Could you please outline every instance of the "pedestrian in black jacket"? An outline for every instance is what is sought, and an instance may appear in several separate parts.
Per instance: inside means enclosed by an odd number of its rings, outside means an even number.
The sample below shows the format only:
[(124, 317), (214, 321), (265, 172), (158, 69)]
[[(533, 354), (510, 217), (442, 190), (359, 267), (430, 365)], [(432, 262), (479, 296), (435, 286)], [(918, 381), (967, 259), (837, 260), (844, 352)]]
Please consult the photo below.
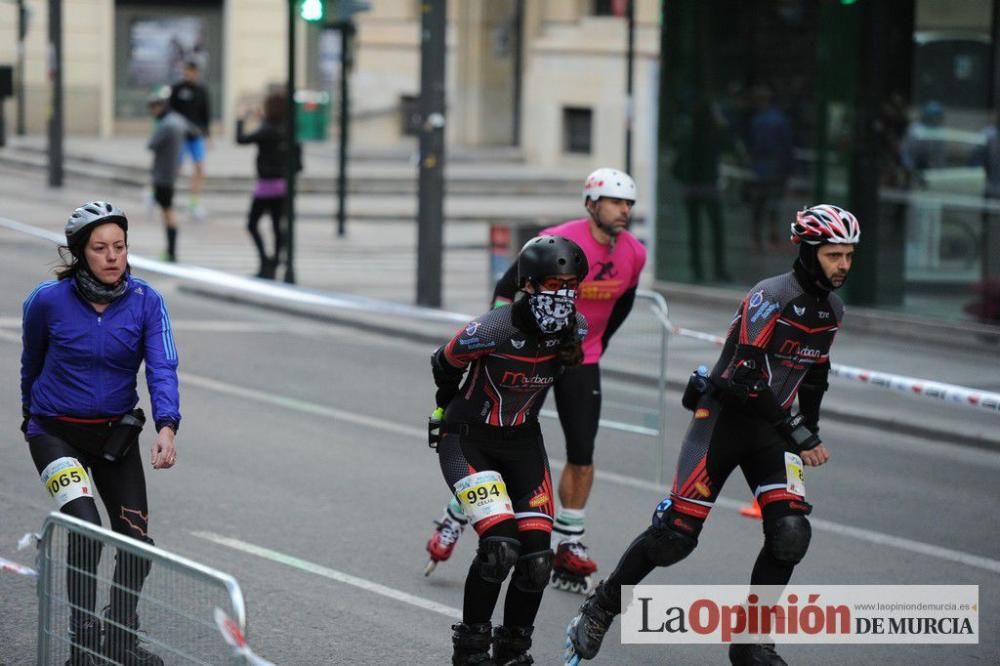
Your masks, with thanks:
[[(286, 177), (290, 150), (285, 129), (287, 107), (284, 96), (280, 94), (271, 94), (264, 100), (263, 117), (257, 130), (249, 134), (244, 131), (245, 117), (237, 120), (236, 139), (238, 144), (256, 144), (258, 148), (256, 167), (258, 178), (248, 216), (247, 229), (251, 236), (259, 256), (260, 266), (257, 277), (274, 279), (283, 243), (281, 224), (287, 195), (287, 182)], [(259, 221), (265, 211), (271, 216), (274, 239), (274, 254), (269, 256), (265, 250), (263, 239), (258, 228)], [(259, 110), (250, 115), (260, 119)]]
[(205, 212), (198, 202), (204, 178), (205, 143), (209, 136), (211, 119), (208, 90), (201, 81), (200, 67), (197, 61), (189, 60), (184, 64), (183, 79), (171, 85), (170, 108), (184, 116), (192, 125), (185, 139), (184, 150), (191, 158), (193, 165), (190, 193), (190, 214), (196, 219), (204, 219)]

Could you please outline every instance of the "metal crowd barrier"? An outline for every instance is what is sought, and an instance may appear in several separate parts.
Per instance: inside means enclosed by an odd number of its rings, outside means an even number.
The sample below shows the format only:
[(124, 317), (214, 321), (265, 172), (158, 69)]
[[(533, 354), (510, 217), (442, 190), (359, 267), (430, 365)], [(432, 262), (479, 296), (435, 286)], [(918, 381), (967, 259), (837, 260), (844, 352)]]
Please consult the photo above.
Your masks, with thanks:
[[(72, 606), (70, 586), (83, 590), (96, 580), (96, 597), (91, 608), (77, 607), (77, 611), (106, 627), (105, 609), (112, 594), (130, 594), (129, 590), (113, 580), (116, 560), (123, 557), (134, 566), (151, 567), (140, 592), (137, 611), (140, 624), (137, 632), (140, 647), (161, 657), (166, 665), (242, 663), (223, 639), (214, 619), (215, 608), (223, 609), (245, 635), (246, 629), (245, 604), (239, 584), (233, 577), (188, 559), (69, 516), (54, 512), (46, 518), (39, 544), (37, 589), (39, 597), (37, 664), (64, 664), (70, 656), (71, 644), (69, 629)], [(96, 573), (71, 565), (67, 554), (71, 543), (78, 549), (74, 564), (81, 563), (80, 552), (97, 553)], [(82, 594), (73, 593), (78, 602)]]
[[(612, 339), (607, 352), (601, 361), (602, 375), (602, 417), (599, 422), (600, 428), (652, 438), (655, 443), (657, 476), (657, 483), (665, 483), (666, 442), (664, 434), (666, 425), (667, 345), (671, 329), (666, 302), (661, 294), (647, 290), (638, 290), (632, 311)], [(607, 388), (609, 375), (616, 370), (631, 376), (642, 375), (655, 377), (655, 390), (649, 398), (616, 395), (614, 391)], [(558, 419), (555, 409), (542, 409), (541, 416)]]

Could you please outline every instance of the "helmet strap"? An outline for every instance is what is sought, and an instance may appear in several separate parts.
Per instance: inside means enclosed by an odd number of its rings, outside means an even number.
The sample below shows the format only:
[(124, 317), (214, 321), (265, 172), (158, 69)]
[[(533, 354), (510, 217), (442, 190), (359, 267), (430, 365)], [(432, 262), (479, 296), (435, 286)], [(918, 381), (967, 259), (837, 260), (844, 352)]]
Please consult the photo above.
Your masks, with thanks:
[(614, 232), (615, 230), (613, 226), (603, 224), (600, 219), (596, 209), (596, 201), (588, 198), (588, 205), (585, 206), (591, 219), (599, 230), (608, 238), (608, 244), (610, 249), (614, 248), (616, 242), (617, 236)]
[(833, 291), (837, 288), (830, 282), (823, 269), (818, 258), (818, 250), (821, 245), (814, 245), (803, 242), (799, 244), (799, 256), (795, 263), (795, 270), (807, 283), (803, 286), (815, 285), (817, 289), (827, 292)]

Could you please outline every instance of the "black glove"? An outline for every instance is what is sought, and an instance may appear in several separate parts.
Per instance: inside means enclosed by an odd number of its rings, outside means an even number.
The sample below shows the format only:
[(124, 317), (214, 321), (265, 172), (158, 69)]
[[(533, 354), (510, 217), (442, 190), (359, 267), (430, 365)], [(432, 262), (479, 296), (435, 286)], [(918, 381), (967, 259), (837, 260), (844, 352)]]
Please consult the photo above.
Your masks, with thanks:
[(800, 414), (796, 414), (785, 419), (776, 424), (776, 428), (789, 444), (792, 451), (796, 453), (812, 449), (820, 445), (822, 441), (818, 435), (818, 427), (815, 431), (806, 424), (805, 417)]
[(461, 383), (465, 370), (464, 368), (454, 368), (443, 358), (443, 346), (431, 356), (432, 373), (437, 390), (435, 394), (435, 404), (439, 407), (446, 407), (459, 392)]
[(574, 337), (562, 341), (556, 352), (557, 359), (563, 366), (572, 367), (578, 366), (582, 363), (584, 356), (582, 342)]
[(20, 428), (21, 432), (26, 435), (28, 427), (29, 422), (31, 417), (30, 412), (26, 407), (22, 407), (22, 422)]

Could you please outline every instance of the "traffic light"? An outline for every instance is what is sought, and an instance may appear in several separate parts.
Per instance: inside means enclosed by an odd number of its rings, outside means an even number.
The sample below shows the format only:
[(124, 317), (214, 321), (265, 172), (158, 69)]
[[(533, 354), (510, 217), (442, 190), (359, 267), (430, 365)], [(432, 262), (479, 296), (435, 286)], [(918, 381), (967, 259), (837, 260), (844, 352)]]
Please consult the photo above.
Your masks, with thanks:
[(324, 20), (325, 8), (325, 0), (301, 0), (300, 9), (300, 15), (302, 19), (308, 22), (318, 22)]

